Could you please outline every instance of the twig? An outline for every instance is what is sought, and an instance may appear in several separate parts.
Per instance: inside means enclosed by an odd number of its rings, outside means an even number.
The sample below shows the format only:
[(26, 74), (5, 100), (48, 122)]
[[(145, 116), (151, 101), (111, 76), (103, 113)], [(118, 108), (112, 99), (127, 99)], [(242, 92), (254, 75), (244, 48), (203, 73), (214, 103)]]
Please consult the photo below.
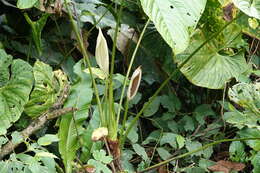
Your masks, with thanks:
[[(20, 132), (20, 133), (23, 137), (24, 140), (37, 131), (42, 128), (47, 121), (58, 117), (69, 112), (72, 112), (77, 110), (77, 109), (72, 107), (68, 108), (61, 108), (65, 101), (68, 95), (69, 91), (69, 86), (67, 85), (62, 92), (58, 100), (49, 110), (45, 112), (37, 118), (31, 122), (29, 126), (27, 128)], [(14, 144), (11, 139), (10, 141), (1, 148), (0, 156), (0, 160), (1, 160), (7, 155), (14, 151), (15, 148), (23, 142), (23, 141)]]

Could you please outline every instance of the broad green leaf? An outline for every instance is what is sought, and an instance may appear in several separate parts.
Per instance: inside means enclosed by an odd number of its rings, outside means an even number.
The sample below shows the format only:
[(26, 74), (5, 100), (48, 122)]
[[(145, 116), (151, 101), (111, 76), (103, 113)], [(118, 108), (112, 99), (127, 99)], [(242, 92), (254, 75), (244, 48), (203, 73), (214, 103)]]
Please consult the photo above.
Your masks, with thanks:
[(91, 118), (88, 123), (86, 130), (85, 129), (82, 135), (82, 140), (84, 141), (83, 145), (85, 146), (82, 148), (83, 152), (82, 158), (86, 159), (84, 160), (89, 160), (92, 155), (93, 151), (96, 150), (100, 150), (102, 147), (101, 143), (97, 142), (93, 142), (92, 139), (92, 134), (94, 130), (95, 129), (99, 127), (100, 127), (100, 119), (99, 115), (98, 108), (97, 106), (94, 106), (94, 111), (91, 117)]
[[(147, 108), (148, 109), (145, 109), (144, 113), (143, 113), (145, 117), (149, 117), (156, 113), (158, 110), (160, 105), (160, 101), (161, 97), (159, 96), (157, 96), (150, 104)], [(148, 104), (148, 102), (147, 102), (144, 104)]]
[(146, 145), (152, 142), (157, 142), (158, 140), (158, 138), (159, 140), (162, 133), (158, 130), (154, 130), (156, 131), (151, 132), (147, 138), (142, 142), (142, 145)]
[(251, 161), (252, 165), (254, 166), (253, 173), (259, 173), (260, 171), (260, 151), (258, 152), (257, 152), (256, 156), (255, 154)]
[[(244, 128), (244, 129), (239, 131), (238, 133), (241, 138), (260, 138), (260, 130), (253, 128), (255, 129), (251, 128)], [(246, 143), (252, 148), (256, 151), (260, 151), (260, 140), (247, 140)]]
[(18, 0), (17, 3), (17, 7), (21, 9), (25, 9), (30, 8), (34, 6), (34, 3), (35, 5), (37, 1), (40, 1), (38, 0)]
[(211, 105), (207, 104), (201, 104), (203, 105), (199, 105), (198, 108), (197, 106), (194, 112), (195, 119), (202, 125), (205, 123), (205, 118), (208, 116), (215, 115), (215, 112), (211, 109)]
[[(55, 102), (60, 93), (60, 90), (63, 88), (62, 83), (59, 83), (55, 76), (55, 74), (50, 66), (42, 62), (38, 61), (34, 64), (33, 70), (35, 81), (34, 88), (30, 96), (30, 100), (29, 101), (25, 106), (25, 112), (28, 116), (33, 117), (39, 116), (42, 113), (49, 109)], [(66, 78), (64, 74), (57, 77), (64, 80), (65, 83), (66, 79)], [(61, 86), (58, 85), (60, 84)]]
[(1, 57), (0, 66), (0, 87), (4, 86), (8, 81), (10, 77), (9, 70), (9, 68), (8, 68), (12, 63), (12, 57), (11, 55), (7, 55), (4, 51), (5, 50), (0, 49), (0, 59)]
[(178, 135), (177, 134), (176, 139), (178, 146), (178, 148), (181, 149), (185, 144), (185, 138), (180, 135)]
[(12, 138), (12, 143), (14, 144), (18, 144), (22, 142), (24, 140), (22, 135), (20, 135), (22, 134), (16, 131), (15, 131), (11, 134)]
[(204, 10), (206, 4), (206, 0), (191, 0), (187, 1), (179, 0), (163, 0), (163, 4), (161, 0), (141, 0), (141, 4), (144, 11), (154, 23), (155, 26), (158, 31), (173, 50), (176, 55), (184, 51), (188, 46), (189, 42), (189, 38), (196, 26)]
[[(200, 142), (196, 141), (187, 140), (186, 143), (186, 147), (189, 152), (190, 152), (202, 147), (202, 144)], [(193, 153), (192, 156), (201, 156), (203, 153), (203, 151), (198, 151), (200, 152)]]
[[(18, 59), (12, 61), (12, 57), (6, 54), (4, 50), (0, 49), (0, 68), (4, 75), (0, 77), (0, 81), (3, 81), (2, 85), (0, 89), (0, 135), (6, 134), (6, 129), (10, 127), (12, 123), (17, 121), (20, 117), (20, 116), (24, 109), (24, 105), (28, 102), (30, 92), (32, 88), (33, 82), (33, 78), (32, 67), (26, 62), (22, 60)], [(9, 60), (9, 63), (5, 62)], [(10, 72), (8, 71), (10, 67)]]
[(95, 173), (112, 173), (112, 171), (104, 164), (99, 161), (98, 161), (91, 159), (89, 160), (88, 161), (88, 165), (91, 165), (95, 167)]
[(163, 133), (162, 137), (160, 141), (160, 146), (161, 146), (165, 144), (169, 144), (171, 146), (175, 149), (177, 149), (177, 144), (176, 139), (177, 135), (173, 133)]
[(179, 99), (175, 94), (171, 93), (169, 95), (165, 95), (161, 96), (161, 103), (164, 108), (168, 109), (169, 112), (175, 112), (179, 110), (180, 110), (181, 106), (181, 103)]
[(156, 148), (156, 150), (161, 158), (164, 160), (166, 160), (170, 158), (171, 157), (173, 156), (169, 153), (169, 150), (168, 152), (165, 148), (161, 147), (158, 147), (160, 148)]
[(36, 21), (32, 21), (26, 12), (24, 15), (27, 22), (31, 27), (32, 37), (37, 49), (39, 55), (43, 54), (42, 53), (42, 45), (41, 34), (43, 29), (50, 14), (46, 13), (43, 14), (40, 19)]
[[(198, 86), (204, 87), (212, 89), (219, 89), (224, 87), (225, 83), (229, 80), (234, 77), (238, 77), (242, 73), (248, 69), (246, 61), (244, 57), (244, 52), (240, 50), (237, 54), (233, 49), (239, 49), (244, 43), (241, 37), (242, 36), (240, 27), (237, 25), (232, 25), (227, 28), (217, 37), (209, 42), (196, 53), (181, 69), (181, 72), (186, 76), (189, 81)], [(193, 37), (190, 45), (185, 52), (175, 57), (175, 61), (180, 64), (196, 49), (207, 39), (205, 34), (198, 30)]]
[[(127, 134), (127, 138), (131, 141), (132, 144), (138, 142), (139, 135), (138, 134), (138, 128), (136, 123), (130, 131), (128, 135)], [(128, 128), (130, 124), (133, 120), (134, 119), (133, 116), (130, 116), (127, 120), (126, 124), (126, 128)]]
[(103, 150), (97, 151), (99, 150), (95, 150), (93, 153), (93, 156), (95, 160), (100, 161), (105, 164), (109, 164), (113, 159), (112, 156), (107, 156), (105, 151)]
[(65, 167), (66, 173), (71, 173), (72, 169), (72, 165), (71, 162), (75, 159), (76, 152), (79, 147), (79, 143), (77, 135), (77, 130), (80, 135), (82, 131), (81, 126), (83, 122), (88, 116), (88, 109), (92, 99), (93, 92), (91, 88), (92, 84), (90, 76), (83, 71), (82, 66), (82, 60), (74, 66), (74, 71), (78, 76), (78, 81), (72, 85), (70, 94), (64, 106), (65, 107), (74, 107), (79, 109), (73, 116), (72, 112), (62, 116), (60, 124), (60, 127), (58, 135), (60, 140), (59, 143), (59, 150), (61, 154)]
[(38, 154), (37, 152), (35, 156), (38, 157), (43, 157), (54, 158), (58, 159), (58, 157), (51, 153), (47, 152), (38, 152)]
[(258, 0), (233, 0), (234, 5), (248, 15), (252, 17), (254, 17), (260, 19), (260, 1)]
[(57, 135), (48, 134), (44, 135), (44, 136), (39, 138), (37, 142), (39, 145), (44, 146), (50, 145), (52, 142), (58, 142), (59, 140), (58, 136)]
[[(97, 68), (91, 67), (91, 70), (95, 78), (96, 77), (97, 77), (103, 80), (107, 77), (106, 73), (99, 68)], [(88, 74), (90, 74), (89, 68), (88, 68), (85, 70), (83, 71), (86, 72)]]
[(234, 102), (238, 104), (248, 110), (256, 114), (260, 119), (260, 91), (259, 93), (260, 87), (260, 82), (258, 82), (254, 84), (240, 83), (235, 85), (230, 89), (229, 90), (228, 94), (230, 99)]
[(133, 148), (136, 153), (137, 154), (142, 157), (142, 158), (144, 161), (148, 161), (149, 159), (147, 154), (144, 148), (138, 144), (134, 144), (133, 147)]
[(247, 153), (245, 151), (245, 147), (243, 143), (239, 141), (235, 141), (231, 143), (229, 147), (229, 155), (231, 160), (237, 162), (245, 162), (247, 159)]

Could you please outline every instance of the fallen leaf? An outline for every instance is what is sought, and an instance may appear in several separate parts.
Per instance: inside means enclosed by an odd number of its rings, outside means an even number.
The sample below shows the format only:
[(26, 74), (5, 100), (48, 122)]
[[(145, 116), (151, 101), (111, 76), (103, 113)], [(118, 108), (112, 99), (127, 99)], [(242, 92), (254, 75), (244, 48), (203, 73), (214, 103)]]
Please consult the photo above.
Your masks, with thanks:
[(232, 162), (230, 161), (221, 160), (219, 161), (214, 165), (207, 168), (212, 171), (216, 171), (221, 172), (228, 173), (232, 170), (239, 171), (243, 170), (245, 167), (245, 165), (241, 163)]

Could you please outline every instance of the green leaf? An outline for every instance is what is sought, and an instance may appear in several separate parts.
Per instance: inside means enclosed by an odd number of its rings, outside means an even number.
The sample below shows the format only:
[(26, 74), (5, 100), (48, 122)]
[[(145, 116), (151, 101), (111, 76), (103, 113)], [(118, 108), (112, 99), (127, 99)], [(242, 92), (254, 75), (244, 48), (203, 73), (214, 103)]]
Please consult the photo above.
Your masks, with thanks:
[[(245, 33), (250, 36), (255, 38), (260, 39), (260, 24), (259, 26), (260, 21), (255, 18), (251, 18), (248, 16), (244, 14), (245, 15), (243, 15), (236, 20), (236, 22), (242, 29), (243, 33)], [(254, 22), (253, 27), (252, 26), (252, 21)]]
[(91, 165), (95, 167), (95, 173), (112, 173), (112, 171), (105, 165), (99, 161), (98, 161), (91, 159), (88, 161), (88, 165)]
[(43, 14), (40, 19), (36, 21), (32, 21), (26, 12), (24, 15), (27, 22), (31, 27), (32, 31), (32, 34), (33, 40), (35, 44), (39, 55), (43, 54), (42, 53), (42, 47), (41, 34), (43, 29), (50, 14), (46, 13)]
[(181, 106), (181, 103), (179, 99), (175, 94), (171, 93), (169, 95), (165, 95), (161, 96), (161, 103), (163, 107), (168, 109), (169, 112), (175, 112), (179, 110), (180, 110)]
[[(200, 142), (196, 141), (187, 140), (186, 143), (186, 147), (189, 152), (190, 152), (202, 147), (202, 144)], [(203, 153), (203, 151), (199, 151), (199, 152), (194, 153), (190, 156), (201, 156)]]
[(17, 3), (17, 7), (21, 9), (23, 9), (30, 8), (34, 6), (34, 3), (35, 5), (38, 0), (18, 0)]
[(176, 139), (178, 146), (178, 148), (181, 149), (185, 144), (185, 138), (180, 135), (178, 135), (177, 134)]
[(142, 157), (142, 158), (144, 161), (148, 161), (149, 159), (147, 154), (144, 148), (138, 144), (134, 144), (133, 147), (133, 148), (136, 153), (137, 154)]
[(254, 166), (253, 173), (259, 173), (260, 171), (260, 163), (259, 165), (260, 161), (260, 152), (257, 152), (256, 156), (255, 154), (251, 161), (252, 165)]
[(156, 130), (152, 132), (151, 132), (147, 138), (142, 142), (142, 145), (146, 145), (152, 142), (157, 142), (160, 137), (162, 133), (163, 132), (158, 131), (160, 130)]
[(99, 150), (95, 150), (93, 153), (93, 156), (95, 160), (100, 161), (105, 164), (109, 164), (113, 159), (112, 156), (106, 156), (106, 152), (103, 150), (97, 151)]
[(252, 17), (254, 17), (260, 19), (260, 1), (258, 0), (233, 0), (234, 5), (242, 11), (248, 15)]
[(11, 134), (12, 138), (12, 143), (14, 144), (18, 144), (22, 142), (23, 140), (23, 136), (21, 135), (22, 134), (16, 131), (15, 131)]
[(47, 152), (37, 152), (35, 156), (38, 157), (43, 157), (54, 158), (58, 159), (58, 157), (51, 153)]
[(144, 11), (154, 23), (155, 26), (164, 39), (170, 46), (173, 50), (176, 55), (184, 51), (188, 46), (189, 42), (189, 38), (196, 26), (204, 10), (206, 4), (206, 0), (191, 0), (187, 1), (179, 0), (163, 0), (163, 4), (161, 0), (141, 0), (141, 4)]
[[(242, 73), (248, 69), (248, 67), (244, 57), (244, 52), (242, 51), (235, 53), (233, 49), (239, 49), (244, 43), (241, 37), (241, 30), (239, 26), (233, 24), (224, 30), (222, 34), (217, 37), (209, 42), (196, 53), (181, 69), (181, 72), (186, 76), (189, 81), (198, 86), (214, 89), (219, 89), (224, 87), (225, 83), (229, 80), (234, 77), (238, 77)], [(199, 46), (206, 40), (205, 34), (198, 30), (197, 30), (192, 39), (192, 41), (188, 49), (183, 53), (175, 57), (176, 63), (180, 64)]]
[(171, 157), (173, 156), (164, 148), (160, 147), (158, 148), (156, 148), (156, 150), (161, 158), (164, 160), (166, 160), (170, 158)]
[[(241, 138), (260, 138), (260, 130), (256, 129), (245, 128), (245, 129), (239, 131), (238, 133)], [(252, 148), (256, 151), (260, 151), (260, 140), (247, 140), (246, 143)]]
[[(96, 26), (101, 28), (108, 27), (115, 28), (116, 24), (116, 21), (110, 10), (102, 6), (97, 4), (104, 4), (101, 2), (91, 2), (87, 1), (87, 3), (77, 3), (77, 9), (80, 14), (81, 14), (80, 19), (83, 22), (87, 22), (91, 23)], [(100, 22), (99, 19), (102, 18), (102, 19)], [(98, 23), (96, 22), (99, 21)]]
[(79, 143), (77, 135), (77, 130), (81, 135), (81, 126), (83, 121), (87, 119), (89, 106), (92, 100), (93, 92), (91, 88), (92, 84), (90, 76), (83, 71), (82, 66), (83, 61), (79, 61), (74, 67), (74, 71), (78, 76), (78, 81), (72, 85), (70, 94), (64, 106), (65, 107), (74, 107), (79, 110), (73, 114), (71, 113), (62, 116), (58, 135), (60, 140), (59, 145), (59, 150), (61, 154), (66, 171), (66, 173), (71, 173), (72, 169), (72, 161), (75, 157), (76, 152), (79, 147)]
[[(138, 134), (138, 128), (136, 123), (130, 131), (128, 135), (127, 134), (127, 138), (131, 141), (132, 144), (138, 142), (139, 135)], [(133, 116), (130, 116), (127, 120), (126, 124), (126, 128), (128, 128), (130, 124), (133, 120), (134, 119)]]
[[(0, 81), (3, 81), (0, 90), (0, 135), (6, 134), (6, 129), (10, 127), (12, 123), (17, 121), (20, 117), (20, 116), (24, 109), (24, 105), (28, 102), (30, 92), (32, 88), (33, 82), (33, 78), (32, 67), (26, 62), (22, 60), (18, 59), (12, 61), (12, 57), (6, 54), (4, 50), (0, 49), (0, 68), (2, 72), (5, 71), (5, 72), (1, 74), (5, 74), (4, 76), (0, 75)], [(5, 62), (9, 60), (9, 63)], [(10, 73), (8, 72), (10, 67)], [(5, 80), (8, 79), (8, 81)]]
[[(144, 110), (144, 113), (143, 113), (145, 117), (149, 117), (156, 113), (157, 112), (159, 108), (160, 102), (161, 97), (159, 96), (157, 96), (150, 104), (147, 108), (147, 109)], [(148, 102), (147, 102), (144, 104), (148, 104)]]
[(229, 90), (228, 94), (230, 99), (234, 102), (238, 104), (248, 110), (254, 113), (258, 116), (260, 115), (260, 91), (259, 93), (260, 87), (260, 82), (254, 84), (240, 83), (235, 85)]
[(44, 136), (39, 138), (37, 142), (39, 145), (44, 146), (50, 145), (52, 142), (58, 142), (59, 140), (58, 136), (57, 135), (48, 134), (44, 135)]
[(246, 157), (247, 153), (245, 151), (245, 147), (243, 143), (239, 141), (235, 141), (233, 142), (232, 142), (229, 148), (229, 152), (230, 158), (232, 161), (239, 162), (245, 162), (247, 158)]
[(205, 123), (205, 119), (206, 117), (211, 115), (215, 115), (215, 112), (211, 109), (211, 105), (205, 104), (201, 104), (203, 105), (199, 105), (198, 108), (197, 106), (194, 112), (195, 117), (198, 122), (202, 125)]
[[(33, 90), (30, 96), (30, 100), (29, 101), (25, 106), (25, 113), (31, 117), (35, 117), (39, 115), (47, 110), (54, 104), (58, 97), (63, 86), (59, 86), (59, 84), (51, 67), (48, 65), (42, 62), (38, 61), (34, 64), (33, 70), (35, 81), (34, 89)], [(60, 79), (64, 79), (66, 82), (66, 78), (64, 74), (59, 76)], [(61, 82), (60, 85), (62, 85)]]
[(176, 140), (177, 135), (173, 133), (164, 133), (160, 141), (160, 146), (165, 145), (163, 144), (168, 144), (174, 148), (175, 149), (177, 149), (177, 145)]

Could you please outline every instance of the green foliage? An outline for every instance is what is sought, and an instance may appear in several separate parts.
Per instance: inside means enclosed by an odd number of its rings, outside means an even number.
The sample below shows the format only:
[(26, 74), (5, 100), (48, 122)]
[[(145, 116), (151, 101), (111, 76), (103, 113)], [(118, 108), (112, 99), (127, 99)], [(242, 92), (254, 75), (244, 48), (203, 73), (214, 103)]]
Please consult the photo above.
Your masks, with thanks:
[(17, 3), (17, 7), (21, 9), (25, 9), (33, 7), (36, 3), (37, 2), (39, 1), (37, 0), (18, 0)]
[(25, 113), (29, 116), (34, 118), (49, 109), (57, 100), (57, 98), (67, 82), (66, 76), (60, 71), (53, 72), (51, 67), (50, 66), (39, 61), (36, 61), (33, 68), (34, 77), (35, 81), (34, 88), (30, 96), (30, 100), (28, 102), (25, 106)]
[(12, 60), (12, 56), (6, 54), (4, 50), (0, 49), (0, 64), (1, 74), (0, 79), (1, 77), (0, 100), (0, 108), (1, 106), (0, 115), (0, 135), (6, 134), (8, 128), (15, 122), (19, 119), (21, 115), (24, 110), (24, 106), (29, 99), (29, 95), (31, 91), (33, 83), (33, 78), (32, 67), (26, 62), (20, 59)]
[(59, 150), (63, 159), (64, 164), (66, 168), (66, 172), (68, 173), (72, 171), (72, 165), (71, 163), (75, 157), (76, 152), (80, 145), (79, 137), (82, 133), (81, 124), (82, 126), (83, 121), (87, 119), (88, 113), (88, 109), (90, 105), (92, 98), (93, 92), (91, 88), (92, 83), (88, 74), (83, 71), (82, 66), (82, 60), (74, 66), (74, 71), (78, 76), (78, 80), (71, 88), (70, 96), (64, 106), (65, 107), (74, 107), (78, 109), (78, 110), (75, 114), (71, 113), (63, 116), (60, 123), (59, 132), (59, 140), (60, 138), (59, 146)]
[(257, 0), (233, 0), (233, 2), (237, 8), (238, 8), (245, 13), (250, 16), (253, 17), (260, 19), (260, 2)]
[[(230, 79), (234, 77), (238, 77), (242, 73), (246, 71), (248, 67), (245, 60), (243, 51), (239, 50), (244, 43), (241, 37), (241, 30), (239, 26), (235, 25), (231, 25), (219, 36), (211, 41), (206, 45), (197, 53), (193, 57), (181, 70), (184, 74), (190, 81), (196, 85), (213, 89), (218, 89), (223, 88), (226, 82)], [(207, 38), (203, 32), (198, 30), (194, 35), (191, 42), (190, 47), (183, 54), (177, 55), (175, 59), (177, 63), (181, 64), (196, 48), (204, 42)], [(234, 49), (238, 49), (238, 52), (234, 50)]]
[(142, 7), (145, 12), (149, 17), (154, 22), (155, 26), (164, 39), (170, 46), (173, 50), (176, 55), (184, 51), (188, 47), (189, 43), (189, 38), (197, 24), (201, 15), (203, 12), (206, 4), (206, 0), (202, 0), (198, 2), (196, 1), (188, 1), (190, 2), (182, 1), (175, 1), (173, 2), (169, 0), (165, 0), (163, 4), (158, 0), (141, 0)]
[(41, 35), (43, 28), (44, 27), (49, 16), (50, 15), (46, 13), (42, 15), (40, 19), (36, 21), (32, 21), (26, 12), (24, 15), (26, 20), (31, 27), (32, 32), (31, 30), (33, 40), (36, 46), (37, 50), (40, 55), (42, 54), (42, 46)]
[(37, 142), (39, 145), (44, 146), (50, 145), (52, 142), (58, 142), (59, 140), (58, 136), (56, 135), (47, 134), (45, 135), (44, 136), (39, 138)]
[[(260, 145), (259, 140), (221, 140), (227, 138), (259, 138), (259, 99), (259, 52), (257, 40), (259, 36), (259, 17), (258, 0), (233, 0), (235, 6), (228, 6), (231, 0), (172, 1), (146, 0), (123, 1), (119, 0), (80, 0), (51, 1), (17, 0), (16, 8), (12, 8), (12, 2), (0, 1), (0, 47), (5, 49), (8, 54), (0, 48), (0, 146), (3, 153), (7, 144), (23, 144), (12, 150), (17, 154), (6, 155), (0, 163), (0, 172), (24, 172), (28, 173), (41, 172), (51, 173), (94, 172), (116, 172), (112, 165), (117, 169), (122, 167), (122, 172), (132, 172), (141, 171), (161, 161), (167, 161), (167, 165), (159, 167), (159, 172), (209, 172), (208, 167), (217, 164), (219, 160), (228, 160), (245, 164), (248, 172), (259, 173)], [(39, 116), (48, 111), (63, 111), (71, 108), (75, 110), (53, 120), (48, 120), (42, 128), (26, 139), (21, 135), (40, 123)], [(141, 65), (143, 71), (139, 91), (130, 102), (125, 95), (131, 72)], [(108, 49), (103, 50), (109, 63), (101, 60), (97, 60), (94, 54), (99, 27), (101, 28), (104, 36), (103, 40)], [(92, 141), (92, 132), (101, 126), (107, 128), (109, 136)], [(63, 97), (67, 99), (64, 105), (56, 105), (65, 86), (70, 85), (70, 92)], [(107, 75), (96, 66), (104, 63), (115, 73)], [(227, 26), (227, 13), (233, 14), (233, 19)], [(219, 159), (223, 152), (230, 155)], [(167, 160), (170, 158), (177, 158), (177, 160)]]
[(260, 106), (259, 83), (251, 84), (244, 83), (240, 83), (235, 85), (230, 89), (228, 93), (231, 100), (242, 107), (246, 110), (242, 111), (236, 110), (233, 106), (231, 110), (232, 111), (226, 112), (224, 116), (226, 121), (233, 124), (240, 129), (246, 126), (250, 128), (255, 128), (260, 129), (258, 122), (259, 120), (260, 122), (260, 114), (259, 110)]

